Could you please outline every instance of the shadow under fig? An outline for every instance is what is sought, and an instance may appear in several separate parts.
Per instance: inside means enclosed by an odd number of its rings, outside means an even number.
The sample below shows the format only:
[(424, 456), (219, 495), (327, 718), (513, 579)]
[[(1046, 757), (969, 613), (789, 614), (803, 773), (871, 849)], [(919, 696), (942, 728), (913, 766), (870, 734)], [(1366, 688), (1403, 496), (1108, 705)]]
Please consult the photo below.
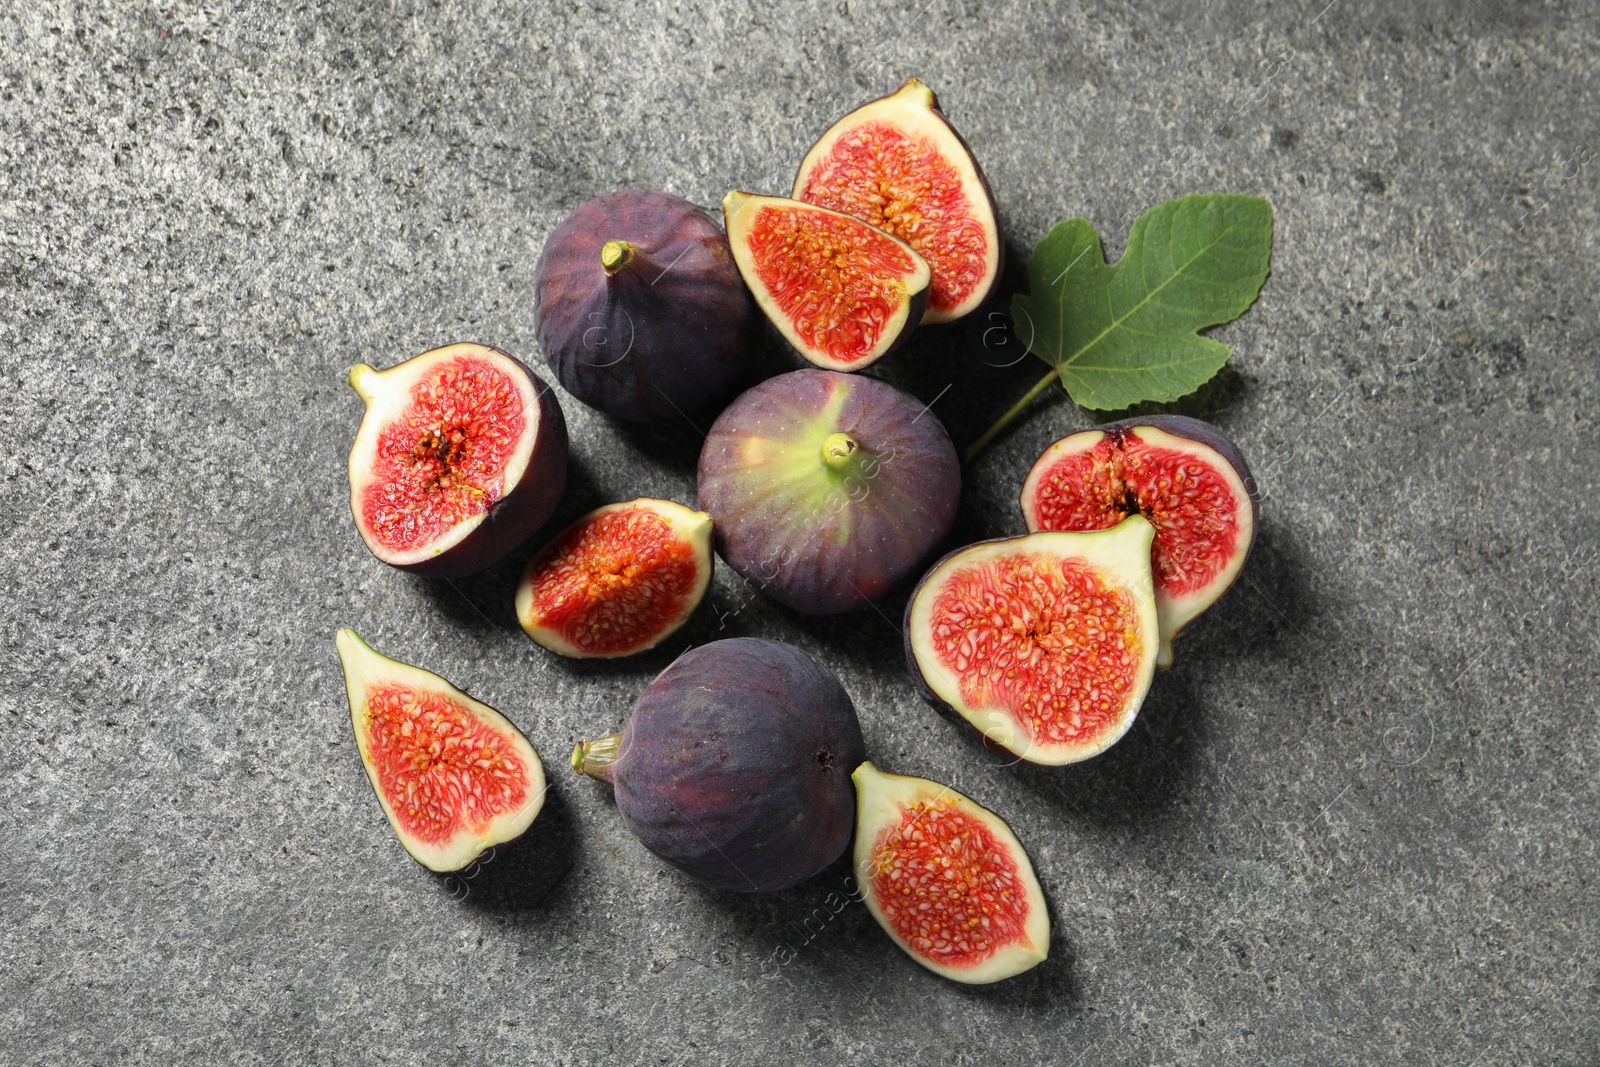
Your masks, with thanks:
[[(1131, 729), (1107, 751), (1086, 761), (1061, 767), (1039, 766), (1016, 760), (1012, 772), (1019, 783), (1046, 805), (1059, 811), (1064, 819), (1085, 821), (1093, 828), (1125, 828), (1138, 825), (1165, 810), (1190, 787), (1195, 776), (1198, 750), (1203, 743), (1204, 713), (1181, 672), (1169, 671), (1158, 674)], [(1009, 763), (1016, 758), (1004, 753), (991, 753), (996, 762)]]
[[(574, 870), (578, 843), (577, 827), (567, 802), (559, 792), (549, 787), (542, 810), (522, 838), (495, 848), (464, 870), (436, 876), (444, 892), (466, 906), (498, 914), (523, 915), (545, 910), (546, 903)], [(549, 768), (547, 773), (558, 773), (561, 768)]]
[[(1266, 514), (1262, 518), (1251, 554), (1233, 587), (1216, 603), (1186, 628), (1175, 644), (1175, 660), (1180, 664), (1190, 659), (1214, 663), (1235, 659), (1280, 659), (1295, 654), (1296, 647), (1318, 656), (1330, 653), (1336, 646), (1309, 581), (1303, 550), (1287, 529)], [(1311, 639), (1321, 633), (1323, 640)]]

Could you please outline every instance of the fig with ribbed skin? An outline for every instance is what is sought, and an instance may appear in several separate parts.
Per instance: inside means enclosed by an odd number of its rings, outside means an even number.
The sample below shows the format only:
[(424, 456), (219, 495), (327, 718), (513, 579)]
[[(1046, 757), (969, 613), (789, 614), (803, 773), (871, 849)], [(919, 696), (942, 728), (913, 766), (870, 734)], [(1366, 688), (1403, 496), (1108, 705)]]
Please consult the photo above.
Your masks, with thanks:
[(658, 191), (626, 190), (600, 196), (580, 206), (549, 235), (534, 278), (538, 340), (560, 384), (581, 401), (620, 420), (662, 426), (679, 425), (715, 410), (741, 383), (756, 358), (760, 322), (732, 258), (726, 237), (711, 215), (681, 197)]
[(960, 465), (946, 432), (926, 404), (876, 379), (820, 370), (803, 370), (772, 378), (741, 395), (717, 418), (702, 450), (698, 467), (699, 506), (715, 519), (717, 550), (734, 569), (780, 603), (813, 614), (843, 613), (880, 597), (934, 552), (952, 528), (960, 493)]
[(835, 677), (801, 649), (774, 641), (738, 638), (713, 642), (687, 652), (658, 676), (639, 697), (629, 722), (618, 734), (578, 745), (572, 756), (575, 771), (611, 783), (624, 823), (653, 854), (706, 885), (738, 892), (785, 889), (821, 871), (844, 853), (854, 825), (854, 797), (849, 774), (866, 756), (854, 705)]

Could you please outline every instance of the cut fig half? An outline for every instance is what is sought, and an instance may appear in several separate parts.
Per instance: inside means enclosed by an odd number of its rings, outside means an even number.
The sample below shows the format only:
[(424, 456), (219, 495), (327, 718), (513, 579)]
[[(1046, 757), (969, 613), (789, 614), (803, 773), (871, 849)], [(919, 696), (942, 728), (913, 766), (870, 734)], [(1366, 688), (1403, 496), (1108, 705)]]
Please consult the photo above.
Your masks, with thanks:
[(549, 651), (575, 658), (616, 658), (650, 649), (683, 625), (703, 599), (712, 574), (712, 517), (671, 501), (641, 498), (598, 508), (571, 524), (533, 557), (525, 568), (515, 594), (516, 616), (530, 638)]
[(932, 324), (956, 320), (978, 307), (996, 288), (1002, 265), (1002, 241), (992, 200), (982, 173), (965, 142), (940, 112), (933, 91), (913, 78), (894, 93), (861, 106), (834, 124), (808, 152), (795, 179), (793, 198), (850, 214), (904, 240), (928, 262), (933, 275), (932, 292), (921, 321)]
[(928, 264), (903, 241), (848, 214), (779, 197), (769, 197), (733, 191), (723, 201), (726, 230), (736, 265), (758, 304), (788, 343), (813, 364), (831, 370), (854, 371), (866, 368), (897, 347), (920, 321), (928, 300), (931, 277)]
[(397, 568), (435, 577), (458, 577), (491, 566), (538, 529), (552, 514), (565, 486), (568, 439), (564, 419), (551, 388), (510, 355), (486, 346), (464, 342), (429, 351), (383, 371), (362, 363), (349, 370), (349, 381), (367, 406), (349, 458), (351, 505), (358, 529), (373, 556)]
[(1116, 422), (1067, 436), (1051, 445), (1034, 464), (1023, 485), (1021, 501), (1028, 530), (1095, 530), (1114, 526), (1132, 513), (1144, 516), (1155, 528), (1152, 558), (1161, 641), (1156, 665), (1166, 668), (1172, 661), (1172, 640), (1193, 619), (1222, 596), (1239, 575), (1255, 538), (1258, 503), (1256, 484), (1238, 449), (1217, 427), (1187, 416), (1157, 415)]
[(1090, 758), (1112, 745), (1129, 730), (1151, 683), (1159, 640), (1149, 556), (1154, 529), (1144, 518), (1134, 515), (1112, 529), (1089, 533), (1042, 533), (978, 543), (945, 556), (922, 580), (907, 606), (905, 641), (910, 672), (926, 700), (977, 730), (986, 743), (1035, 764), (1062, 765)]
[(950, 980), (972, 984), (992, 983), (1025, 972), (1047, 958), (1050, 936), (1047, 905), (1026, 851), (1003, 819), (951, 788), (926, 778), (885, 773), (866, 761), (854, 771), (858, 809), (853, 859), (862, 896), (871, 914), (901, 949), (923, 966)]
[(380, 655), (349, 628), (336, 635), (358, 749), (372, 787), (400, 843), (419, 862), (433, 871), (446, 872), (464, 869), (487, 850), (520, 837), (533, 822), (544, 802), (545, 780), (540, 757), (520, 730), (496, 710), (476, 700), (434, 673)]

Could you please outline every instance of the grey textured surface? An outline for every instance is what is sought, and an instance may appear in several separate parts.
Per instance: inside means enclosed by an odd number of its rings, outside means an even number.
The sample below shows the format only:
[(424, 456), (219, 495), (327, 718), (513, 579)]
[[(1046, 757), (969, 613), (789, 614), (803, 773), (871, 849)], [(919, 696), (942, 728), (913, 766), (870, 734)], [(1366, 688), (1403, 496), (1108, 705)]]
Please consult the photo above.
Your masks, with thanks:
[[(1600, 18), (1587, 3), (975, 4), (421, 4), (363, 6), (4, 5), (0, 12), (0, 556), (6, 578), (0, 836), (0, 1060), (10, 1063), (884, 1062), (1592, 1064), (1600, 1059), (1596, 463)], [(1252, 458), (1265, 491), (1265, 528), (1241, 585), (1185, 635), (1132, 734), (1102, 759), (1058, 772), (999, 766), (918, 703), (899, 661), (896, 602), (839, 623), (802, 618), (762, 602), (726, 570), (679, 646), (621, 666), (571, 666), (530, 645), (510, 615), (514, 559), (452, 588), (389, 571), (365, 553), (348, 517), (343, 461), (361, 410), (342, 373), (469, 337), (536, 359), (529, 289), (541, 240), (579, 201), (623, 185), (661, 187), (713, 206), (729, 186), (781, 192), (809, 141), (838, 113), (914, 73), (933, 85), (986, 167), (1017, 259), (1059, 218), (1087, 216), (1115, 252), (1138, 211), (1185, 191), (1261, 192), (1278, 213), (1274, 272), (1256, 309), (1218, 335), (1236, 348), (1225, 374), (1178, 409), (1213, 417)], [(657, 863), (626, 834), (603, 787), (563, 774), (568, 746), (620, 723), (634, 694), (683, 645), (733, 633), (796, 640), (840, 673), (880, 764), (947, 780), (1006, 816), (1031, 850), (1056, 916), (1052, 960), (1027, 976), (981, 991), (945, 984), (900, 955), (856, 903), (835, 911), (847, 869), (764, 898), (708, 893)], [(466, 882), (437, 879), (407, 859), (385, 826), (354, 753), (331, 636), (342, 625), (457, 682), (522, 723), (553, 770), (553, 795), (530, 837)], [(694, 440), (619, 429), (568, 399), (574, 482), (557, 520), (641, 492), (692, 500)], [(970, 441), (1036, 374), (986, 364), (970, 329), (923, 336), (885, 368)], [(1089, 418), (1060, 400), (1042, 405), (970, 469), (960, 536), (1020, 532), (1013, 494), (1037, 452)]]

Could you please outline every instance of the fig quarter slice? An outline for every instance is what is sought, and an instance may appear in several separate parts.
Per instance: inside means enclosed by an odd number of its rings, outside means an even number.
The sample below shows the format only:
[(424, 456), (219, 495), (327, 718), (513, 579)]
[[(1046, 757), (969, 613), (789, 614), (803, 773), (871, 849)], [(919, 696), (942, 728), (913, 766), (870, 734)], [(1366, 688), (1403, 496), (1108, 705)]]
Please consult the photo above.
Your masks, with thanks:
[(996, 215), (985, 179), (967, 144), (942, 115), (932, 90), (913, 77), (892, 94), (860, 106), (827, 129), (799, 167), (792, 194), (795, 199), (846, 212), (900, 237), (928, 261), (932, 272), (932, 293), (921, 321), (931, 324), (953, 321), (975, 309), (994, 291), (1000, 276), (1003, 246)]
[(684, 625), (704, 597), (712, 574), (712, 517), (671, 501), (641, 498), (595, 509), (565, 529), (527, 563), (514, 597), (517, 617), (531, 640), (556, 653), (575, 658), (615, 658), (649, 649)]
[(1219, 429), (1199, 419), (1175, 415), (1154, 415), (1115, 422), (1064, 437), (1047, 448), (1031, 469), (1022, 488), (1022, 511), (1029, 530), (1094, 530), (1113, 526), (1132, 513), (1142, 515), (1155, 526), (1152, 562), (1161, 639), (1157, 667), (1170, 666), (1173, 639), (1193, 619), (1222, 596), (1240, 574), (1253, 542), (1258, 522), (1257, 486), (1238, 448)]
[(1029, 970), (1048, 957), (1050, 931), (1047, 905), (1025, 850), (1003, 819), (951, 788), (926, 778), (884, 773), (868, 761), (856, 769), (857, 823), (853, 859), (863, 898), (874, 918), (900, 947), (921, 965), (951, 980), (972, 984), (993, 983)]
[(349, 382), (367, 405), (348, 462), (352, 512), (364, 542), (375, 557), (397, 568), (434, 577), (453, 578), (487, 568), (522, 542), (550, 517), (565, 487), (568, 440), (565, 422), (552, 389), (512, 356), (487, 346), (462, 342), (430, 351), (382, 371), (363, 363), (350, 369)]
[(897, 347), (920, 321), (928, 300), (931, 275), (927, 262), (903, 241), (848, 214), (779, 197), (769, 197), (734, 191), (723, 200), (726, 229), (736, 265), (758, 304), (787, 342), (811, 363), (829, 370), (852, 371), (864, 369)]
[(336, 634), (336, 644), (343, 668), (356, 742), (369, 780), (398, 839), (416, 860), (435, 872), (464, 869), (487, 849), (519, 838), (533, 822), (544, 802), (545, 779), (539, 755), (520, 730), (496, 710), (476, 700), (434, 673), (382, 656), (349, 628)]
[(1154, 528), (1138, 515), (1111, 529), (1088, 533), (1042, 533), (978, 543), (947, 555), (923, 578), (907, 606), (905, 637), (908, 664), (914, 681), (930, 704), (977, 729), (987, 743), (1035, 764), (1060, 765), (1093, 757), (1120, 739), (1131, 726), (1152, 680), (1158, 643), (1158, 628), (1149, 557)]

